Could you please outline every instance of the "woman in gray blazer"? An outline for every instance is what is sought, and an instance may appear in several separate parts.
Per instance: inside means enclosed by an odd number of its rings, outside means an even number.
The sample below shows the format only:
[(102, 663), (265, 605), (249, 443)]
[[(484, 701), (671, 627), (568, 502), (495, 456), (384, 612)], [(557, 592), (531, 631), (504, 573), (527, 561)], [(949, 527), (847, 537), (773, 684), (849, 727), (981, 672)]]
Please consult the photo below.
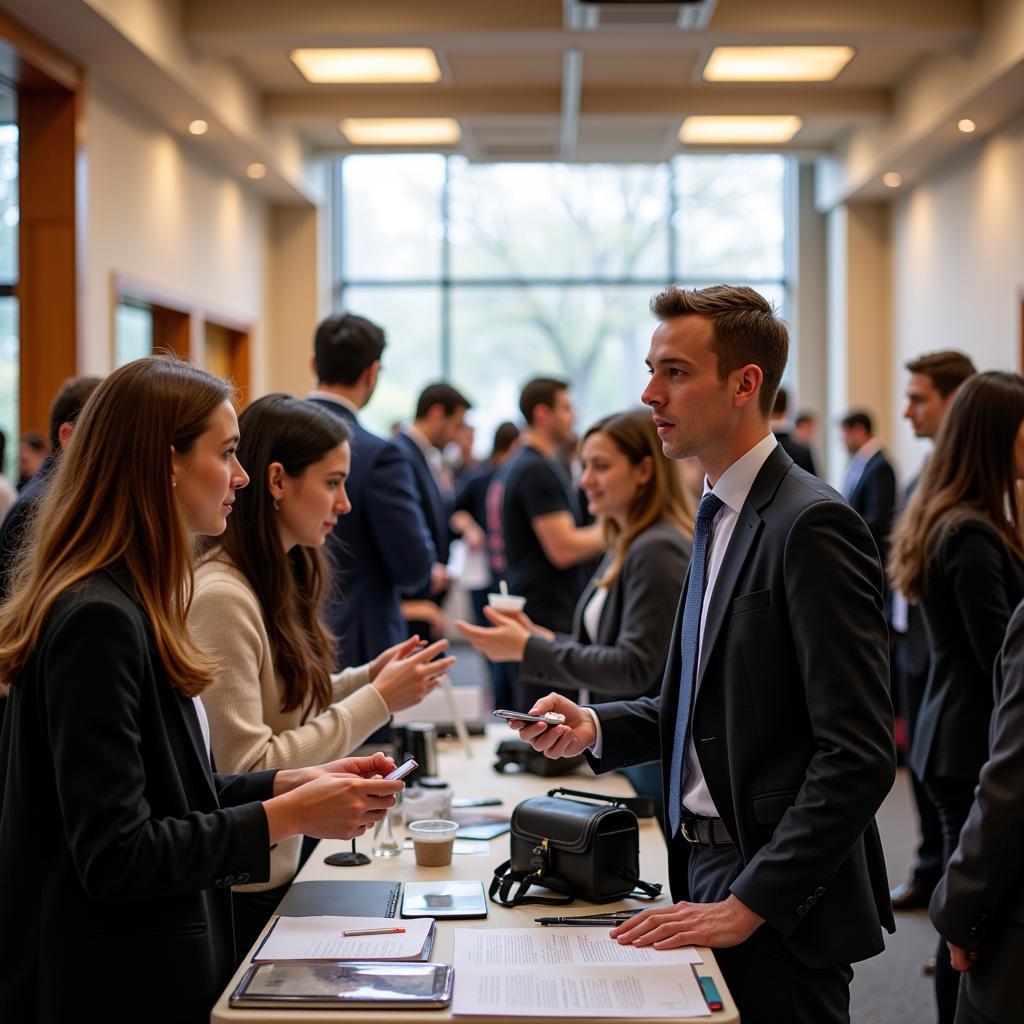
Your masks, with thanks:
[[(583, 440), (581, 486), (587, 497), (589, 510), (603, 522), (608, 551), (577, 604), (572, 635), (557, 634), (533, 623), (526, 614), (511, 615), (484, 608), (491, 628), (456, 623), (471, 644), (493, 662), (521, 662), (521, 677), (535, 684), (578, 690), (591, 703), (642, 696), (659, 691), (674, 617), (689, 562), (693, 529), (693, 503), (675, 464), (665, 457), (649, 410), (639, 410), (607, 417), (590, 428)], [(660, 770), (657, 761), (623, 770), (638, 791), (661, 799)]]

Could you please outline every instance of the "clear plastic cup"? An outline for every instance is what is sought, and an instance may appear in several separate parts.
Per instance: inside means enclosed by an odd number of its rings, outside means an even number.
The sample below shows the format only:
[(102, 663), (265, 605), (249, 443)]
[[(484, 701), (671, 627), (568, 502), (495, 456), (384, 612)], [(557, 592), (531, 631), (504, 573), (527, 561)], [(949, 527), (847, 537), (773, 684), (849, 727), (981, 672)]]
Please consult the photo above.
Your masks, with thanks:
[(444, 819), (426, 819), (409, 823), (408, 831), (413, 841), (416, 861), (419, 866), (444, 866), (451, 863), (454, 841), (459, 826), (457, 822)]

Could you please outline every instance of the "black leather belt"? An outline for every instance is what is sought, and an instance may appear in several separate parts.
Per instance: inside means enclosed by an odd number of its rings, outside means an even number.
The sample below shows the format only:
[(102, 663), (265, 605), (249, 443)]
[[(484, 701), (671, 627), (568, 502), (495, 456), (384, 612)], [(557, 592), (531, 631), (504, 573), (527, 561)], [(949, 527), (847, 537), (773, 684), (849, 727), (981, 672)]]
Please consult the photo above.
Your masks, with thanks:
[(716, 847), (714, 846), (734, 845), (733, 840), (721, 818), (707, 818), (683, 817), (680, 829), (680, 833), (684, 840), (694, 845)]

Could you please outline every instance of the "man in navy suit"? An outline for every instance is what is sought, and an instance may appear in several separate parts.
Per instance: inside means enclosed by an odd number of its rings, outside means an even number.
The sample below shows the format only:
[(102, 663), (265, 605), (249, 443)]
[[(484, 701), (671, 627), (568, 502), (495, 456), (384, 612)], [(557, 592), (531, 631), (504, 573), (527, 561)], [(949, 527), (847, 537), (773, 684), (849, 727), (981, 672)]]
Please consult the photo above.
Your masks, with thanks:
[[(455, 512), (453, 478), (443, 458), (443, 449), (456, 438), (472, 403), (453, 386), (444, 382), (429, 384), (419, 396), (413, 421), (402, 426), (394, 440), (409, 464), (421, 509), (436, 550), (439, 563), (446, 565), (449, 559), (450, 543), (453, 535), (460, 534), (472, 548), (481, 548), (486, 540), (483, 531), (467, 512)], [(424, 599), (439, 607), (444, 597), (444, 590), (432, 594), (426, 589), (403, 591), (407, 601), (407, 620), (410, 631), (422, 634), (440, 632), (441, 617), (431, 614), (427, 621), (419, 617), (425, 608)]]
[(353, 511), (340, 519), (328, 543), (336, 573), (335, 594), (327, 613), (330, 628), (340, 641), (339, 668), (363, 664), (407, 636), (400, 606), (400, 592), (407, 590), (438, 590), (443, 586), (444, 575), (419, 504), (408, 464), (395, 444), (373, 434), (360, 425), (356, 414), (368, 403), (376, 387), (385, 341), (384, 331), (368, 320), (349, 313), (329, 316), (316, 330), (313, 364), (318, 388), (307, 397), (344, 420), (351, 433), (351, 465), (347, 488)]
[(536, 702), (532, 712), (561, 711), (564, 725), (527, 724), (519, 734), (552, 758), (585, 752), (598, 772), (660, 759), (665, 790), (670, 882), (675, 906), (646, 910), (611, 931), (620, 942), (665, 949), (692, 944), (712, 947), (745, 1024), (848, 1024), (851, 964), (883, 950), (882, 928), (894, 928), (875, 813), (893, 783), (895, 767), (881, 568), (868, 528), (836, 491), (794, 465), (769, 429), (769, 416), (788, 353), (788, 332), (765, 299), (750, 288), (714, 287), (692, 291), (672, 286), (651, 301), (658, 320), (647, 362), (652, 376), (644, 395), (669, 458), (696, 457), (706, 473), (689, 570), (672, 635), (660, 696), (582, 707), (555, 693)]

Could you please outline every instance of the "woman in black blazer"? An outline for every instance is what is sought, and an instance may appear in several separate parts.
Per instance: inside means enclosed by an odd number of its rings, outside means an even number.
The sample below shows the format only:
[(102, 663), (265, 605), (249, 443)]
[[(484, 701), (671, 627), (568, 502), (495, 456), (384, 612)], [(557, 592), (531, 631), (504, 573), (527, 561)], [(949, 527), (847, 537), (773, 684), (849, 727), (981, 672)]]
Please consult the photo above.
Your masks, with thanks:
[[(665, 458), (650, 411), (639, 410), (605, 418), (590, 428), (583, 440), (581, 484), (591, 513), (603, 521), (608, 547), (607, 553), (576, 606), (572, 636), (557, 634), (533, 623), (527, 616), (502, 614), (489, 607), (483, 611), (494, 627), (484, 629), (461, 622), (457, 625), (475, 647), (493, 661), (521, 662), (521, 677), (539, 685), (584, 690), (590, 703), (623, 699), (659, 692), (674, 618), (689, 562), (693, 529), (692, 500), (674, 463)], [(661, 797), (661, 773), (659, 762), (623, 769), (639, 793)]]
[(88, 401), (42, 506), (10, 599), (0, 611), (0, 677), (12, 684), (0, 747), (0, 1019), (7, 1021), (128, 1020), (204, 1022), (234, 967), (230, 886), (268, 878), (270, 846), (293, 833), (350, 838), (382, 817), (401, 785), (370, 778), (393, 765), (383, 754), (304, 769), (233, 776), (216, 775), (210, 761), (208, 724), (198, 696), (212, 677), (212, 666), (193, 645), (185, 628), (195, 534), (221, 534), (236, 491), (249, 480), (235, 458), (238, 425), (227, 384), (181, 361), (144, 358), (113, 372)]
[[(896, 526), (890, 569), (892, 585), (921, 605), (929, 639), (930, 668), (909, 757), (910, 768), (922, 779), (939, 814), (943, 835), (943, 865), (948, 864), (972, 805), (980, 771), (988, 756), (989, 727), (993, 711), (993, 669), (1012, 613), (1024, 595), (1024, 545), (1022, 541), (1022, 505), (1016, 482), (1024, 478), (1024, 379), (1015, 374), (994, 372), (975, 375), (961, 386), (936, 440), (935, 449), (909, 504)], [(940, 1024), (954, 1021), (960, 976), (951, 967), (946, 943), (940, 942), (937, 956), (936, 989)]]

